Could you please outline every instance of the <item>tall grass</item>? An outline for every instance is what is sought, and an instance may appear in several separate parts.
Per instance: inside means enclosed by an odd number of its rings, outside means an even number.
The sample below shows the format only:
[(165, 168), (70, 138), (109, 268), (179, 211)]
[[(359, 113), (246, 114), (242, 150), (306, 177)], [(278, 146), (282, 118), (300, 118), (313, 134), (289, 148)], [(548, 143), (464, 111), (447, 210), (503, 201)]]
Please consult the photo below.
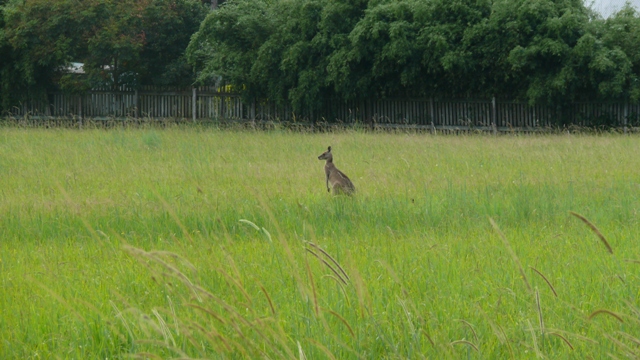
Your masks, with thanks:
[[(49, 130), (2, 128), (0, 132), (0, 358), (119, 358), (133, 353), (141, 357), (248, 358), (502, 358), (506, 357), (595, 358), (636, 354), (635, 342), (640, 336), (638, 321), (638, 233), (639, 143), (634, 136), (436, 136), (406, 133), (384, 134), (351, 131), (321, 134), (178, 128), (163, 130)], [(351, 177), (359, 192), (352, 198), (330, 196), (324, 188), (323, 164), (316, 157), (331, 144), (337, 166)], [(580, 215), (592, 228), (569, 212)], [(613, 249), (609, 254), (601, 238)]]

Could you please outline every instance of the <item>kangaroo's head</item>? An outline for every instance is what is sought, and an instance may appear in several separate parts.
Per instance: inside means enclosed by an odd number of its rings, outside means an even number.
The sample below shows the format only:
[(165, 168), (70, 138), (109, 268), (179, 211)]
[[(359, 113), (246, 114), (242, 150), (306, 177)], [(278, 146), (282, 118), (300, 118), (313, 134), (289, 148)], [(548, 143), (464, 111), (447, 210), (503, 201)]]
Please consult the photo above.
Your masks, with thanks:
[(332, 159), (331, 146), (329, 146), (327, 151), (326, 151), (319, 156), (318, 159), (321, 160), (325, 160), (332, 161)]

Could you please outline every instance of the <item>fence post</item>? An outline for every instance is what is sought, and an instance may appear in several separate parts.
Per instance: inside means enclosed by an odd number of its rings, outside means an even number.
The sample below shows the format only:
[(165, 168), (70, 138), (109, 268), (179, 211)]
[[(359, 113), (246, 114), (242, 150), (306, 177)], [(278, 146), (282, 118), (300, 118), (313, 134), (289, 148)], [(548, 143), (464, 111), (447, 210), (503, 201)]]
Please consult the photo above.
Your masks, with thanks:
[(225, 94), (222, 94), (220, 99), (221, 101), (219, 113), (219, 119), (225, 119), (226, 117), (226, 111), (225, 100), (226, 102)]
[(624, 128), (624, 133), (627, 134), (628, 130), (628, 101), (625, 101), (624, 108), (624, 116), (623, 120)]
[(256, 117), (255, 98), (253, 98), (251, 104), (251, 115), (250, 113), (251, 119), (254, 123), (256, 119)]
[(496, 114), (496, 103), (495, 96), (493, 96), (492, 99), (492, 126), (493, 134), (496, 135), (497, 135), (497, 131)]
[(45, 111), (45, 115), (48, 116), (53, 116), (52, 108), (54, 105), (51, 100), (49, 94), (46, 94), (46, 100), (47, 104)]
[(138, 111), (139, 105), (139, 93), (137, 87), (134, 91), (134, 117), (137, 119), (139, 116), (139, 109)]
[(430, 109), (431, 127), (431, 131), (434, 135), (435, 133), (434, 114), (434, 106), (433, 97), (430, 97)]
[(80, 127), (82, 127), (82, 115), (83, 117), (82, 110), (82, 95), (78, 95), (78, 105), (79, 123)]
[(195, 122), (197, 117), (196, 111), (197, 109), (196, 103), (197, 99), (197, 92), (196, 87), (193, 87), (192, 90), (192, 118), (193, 122)]

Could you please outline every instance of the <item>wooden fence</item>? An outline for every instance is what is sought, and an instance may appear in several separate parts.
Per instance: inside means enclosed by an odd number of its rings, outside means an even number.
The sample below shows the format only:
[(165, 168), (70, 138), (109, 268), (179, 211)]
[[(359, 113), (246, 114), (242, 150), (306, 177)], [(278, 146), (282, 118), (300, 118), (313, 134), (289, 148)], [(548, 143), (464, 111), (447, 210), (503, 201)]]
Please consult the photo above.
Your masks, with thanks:
[(121, 89), (117, 91), (95, 89), (82, 96), (59, 93), (50, 94), (46, 100), (31, 101), (13, 109), (9, 115), (15, 117), (29, 117), (37, 119), (63, 118), (103, 120), (122, 119), (176, 119), (197, 121), (207, 119), (224, 120), (280, 121), (284, 122), (362, 124), (385, 127), (412, 127), (429, 129), (506, 131), (513, 130), (532, 130), (573, 125), (584, 127), (613, 127), (624, 128), (640, 126), (640, 103), (584, 102), (576, 102), (561, 108), (542, 106), (530, 106), (525, 103), (492, 99), (474, 100), (457, 100), (430, 98), (422, 99), (391, 99), (354, 102), (327, 102), (321, 111), (297, 114), (285, 107), (280, 107), (267, 101), (244, 103), (238, 94), (221, 91), (213, 87), (203, 87), (183, 89), (150, 87), (138, 89)]

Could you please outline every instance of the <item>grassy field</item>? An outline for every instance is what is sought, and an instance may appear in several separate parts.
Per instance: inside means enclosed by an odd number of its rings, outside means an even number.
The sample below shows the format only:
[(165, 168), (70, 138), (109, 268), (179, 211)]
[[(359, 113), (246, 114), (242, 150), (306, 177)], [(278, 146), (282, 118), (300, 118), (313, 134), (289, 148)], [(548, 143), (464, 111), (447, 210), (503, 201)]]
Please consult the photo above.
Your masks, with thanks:
[[(623, 135), (467, 136), (366, 133), (355, 131), (322, 134), (201, 129), (57, 130), (2, 128), (0, 132), (0, 358), (113, 359), (135, 354), (142, 358), (398, 359), (403, 358), (594, 358), (638, 356), (640, 337), (640, 245), (640, 137)], [(316, 158), (331, 144), (337, 167), (350, 176), (358, 190), (354, 197), (333, 197), (325, 191), (323, 163)], [(598, 228), (605, 240), (571, 212), (579, 213)]]

